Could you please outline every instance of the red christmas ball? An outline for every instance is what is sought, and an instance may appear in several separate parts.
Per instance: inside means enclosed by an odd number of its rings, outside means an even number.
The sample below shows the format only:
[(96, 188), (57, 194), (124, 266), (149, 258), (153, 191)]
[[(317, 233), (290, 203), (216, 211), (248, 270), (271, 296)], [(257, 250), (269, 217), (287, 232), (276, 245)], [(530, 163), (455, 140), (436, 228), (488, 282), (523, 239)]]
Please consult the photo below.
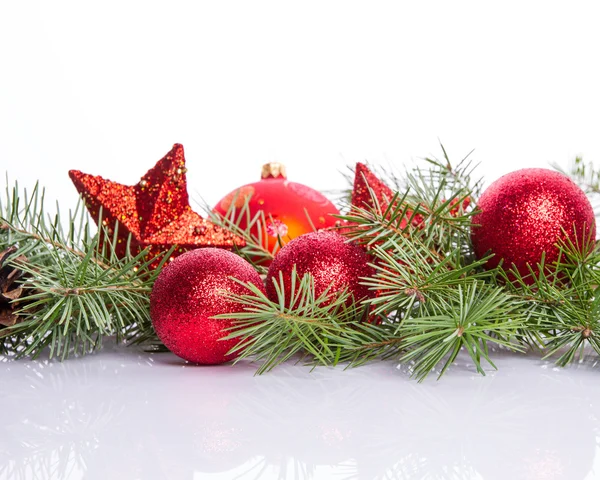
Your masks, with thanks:
[(176, 258), (161, 271), (154, 285), (151, 296), (151, 317), (153, 326), (159, 338), (167, 348), (180, 357), (191, 362), (209, 365), (223, 363), (233, 359), (227, 352), (237, 344), (237, 340), (221, 340), (226, 334), (223, 330), (233, 325), (233, 321), (210, 318), (216, 315), (239, 312), (244, 307), (225, 298), (223, 292), (242, 294), (247, 293), (247, 289), (229, 277), (233, 277), (245, 282), (251, 282), (264, 291), (263, 282), (254, 268), (246, 261), (232, 252), (214, 248), (204, 248), (190, 251)]
[(346, 241), (343, 236), (333, 231), (322, 231), (305, 234), (291, 241), (278, 252), (269, 268), (266, 281), (266, 289), (268, 297), (273, 301), (277, 300), (277, 293), (273, 282), (273, 278), (279, 283), (280, 273), (283, 277), (285, 297), (288, 301), (291, 295), (291, 282), (294, 265), (300, 279), (307, 273), (314, 277), (315, 297), (321, 296), (327, 289), (332, 299), (343, 290), (347, 289), (354, 297), (354, 301), (358, 301), (366, 297), (372, 297), (374, 293), (361, 283), (363, 277), (373, 276), (374, 270), (369, 264), (369, 256), (359, 247)]
[(595, 219), (592, 207), (584, 192), (567, 176), (547, 169), (532, 168), (519, 170), (508, 174), (493, 182), (482, 195), (478, 204), (480, 211), (473, 217), (472, 242), (476, 255), (480, 258), (490, 252), (495, 255), (487, 262), (487, 268), (496, 268), (502, 259), (504, 268), (508, 270), (514, 265), (521, 275), (525, 276), (529, 274), (528, 263), (534, 270), (545, 252), (545, 264), (549, 266), (558, 259), (559, 249), (556, 244), (565, 237), (583, 250), (590, 243), (585, 240), (595, 238)]
[[(305, 185), (287, 180), (284, 166), (278, 163), (270, 163), (263, 166), (262, 179), (258, 182), (247, 184), (229, 193), (214, 207), (214, 211), (222, 215), (227, 214), (233, 202), (238, 212), (247, 200), (251, 218), (262, 210), (265, 215), (266, 224), (262, 232), (263, 246), (273, 253), (278, 242), (277, 237), (281, 238), (283, 244), (303, 234), (317, 230), (328, 228), (336, 225), (337, 219), (332, 216), (340, 213), (338, 209), (321, 193)], [(238, 214), (239, 223), (241, 228), (247, 228), (247, 217)], [(253, 234), (258, 235), (258, 229), (254, 228)]]

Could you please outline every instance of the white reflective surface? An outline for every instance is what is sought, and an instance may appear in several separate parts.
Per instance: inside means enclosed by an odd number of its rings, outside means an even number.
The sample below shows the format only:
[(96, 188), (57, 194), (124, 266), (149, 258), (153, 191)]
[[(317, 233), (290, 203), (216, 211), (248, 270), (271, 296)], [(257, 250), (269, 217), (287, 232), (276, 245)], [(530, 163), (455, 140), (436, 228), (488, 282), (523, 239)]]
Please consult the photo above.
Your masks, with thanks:
[(407, 369), (392, 362), (381, 362), (351, 370), (320, 368), (312, 372), (307, 367), (287, 365), (257, 378), (252, 365), (205, 367), (189, 366), (170, 354), (150, 354), (127, 348), (109, 348), (95, 355), (62, 363), (43, 361), (0, 361), (0, 479), (289, 479), (429, 479), (600, 479), (600, 369), (593, 364), (595, 358), (562, 370), (532, 354), (525, 357), (496, 351), (498, 370), (483, 378), (473, 372), (464, 355), (441, 381), (428, 380), (422, 385), (408, 379)]

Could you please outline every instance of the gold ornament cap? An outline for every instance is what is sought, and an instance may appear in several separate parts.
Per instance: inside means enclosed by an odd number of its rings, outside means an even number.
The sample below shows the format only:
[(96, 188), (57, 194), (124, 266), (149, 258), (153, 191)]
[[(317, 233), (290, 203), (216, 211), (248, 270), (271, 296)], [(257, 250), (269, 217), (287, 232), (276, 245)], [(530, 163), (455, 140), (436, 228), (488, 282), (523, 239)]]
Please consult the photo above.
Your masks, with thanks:
[(287, 179), (286, 169), (284, 164), (277, 162), (269, 162), (271, 163), (264, 164), (262, 168), (261, 177), (263, 179), (276, 178), (280, 178)]

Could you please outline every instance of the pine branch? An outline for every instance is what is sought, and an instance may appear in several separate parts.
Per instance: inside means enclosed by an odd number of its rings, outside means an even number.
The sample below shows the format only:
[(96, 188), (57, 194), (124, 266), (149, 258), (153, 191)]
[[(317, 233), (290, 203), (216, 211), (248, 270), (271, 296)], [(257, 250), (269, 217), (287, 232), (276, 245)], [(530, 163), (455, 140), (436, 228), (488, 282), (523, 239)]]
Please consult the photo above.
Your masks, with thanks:
[(337, 332), (330, 337), (332, 342), (339, 350), (338, 362), (347, 364), (351, 367), (357, 367), (369, 362), (379, 359), (384, 360), (398, 357), (404, 350), (404, 337), (396, 332), (395, 322), (385, 319), (379, 323), (355, 322)]
[[(44, 192), (36, 185), (31, 194), (19, 191), (18, 186), (7, 190), (6, 199), (0, 203), (0, 219), (2, 226), (0, 237), (0, 248), (17, 247), (7, 262), (26, 273), (22, 285), (25, 293), (18, 299), (17, 324), (0, 330), (0, 347), (5, 354), (38, 357), (47, 347), (49, 356), (63, 359), (72, 354), (84, 354), (95, 350), (101, 346), (104, 336), (115, 336), (118, 341), (135, 336), (141, 325), (150, 325), (148, 307), (150, 290), (158, 270), (149, 269), (151, 261), (146, 258), (146, 251), (120, 259), (116, 256), (114, 246), (117, 242), (118, 228), (112, 237), (101, 228), (100, 234), (91, 234), (89, 219), (80, 202), (74, 214), (70, 213), (66, 231), (59, 211), (52, 220), (44, 214)], [(26, 255), (28, 262), (19, 261), (20, 255)]]
[(524, 319), (518, 308), (519, 304), (507, 296), (500, 288), (491, 286), (479, 281), (473, 281), (465, 286), (461, 285), (447, 289), (445, 297), (425, 309), (430, 313), (420, 316), (410, 316), (403, 321), (398, 333), (404, 336), (404, 346), (408, 351), (399, 360), (412, 362), (412, 374), (421, 382), (436, 366), (442, 365), (438, 378), (442, 376), (456, 358), (461, 349), (466, 350), (473, 361), (478, 372), (485, 375), (481, 360), (486, 360), (492, 367), (496, 368), (489, 355), (488, 343), (500, 345), (515, 351), (522, 351), (523, 347), (510, 341), (524, 325)]
[[(267, 238), (268, 233), (267, 228), (267, 220), (264, 211), (261, 210), (255, 213), (251, 212), (249, 204), (251, 196), (247, 196), (240, 207), (236, 207), (238, 200), (237, 196), (233, 198), (225, 216), (217, 212), (208, 210), (209, 215), (212, 222), (220, 227), (228, 230), (245, 240), (246, 246), (235, 249), (237, 253), (248, 261), (262, 274), (266, 274), (268, 268), (267, 266), (272, 260), (276, 253), (283, 243), (280, 238), (272, 251), (267, 248), (268, 243)], [(241, 226), (245, 223), (245, 227)]]
[(481, 279), (489, 278), (490, 274), (482, 271), (481, 267), (488, 258), (484, 258), (471, 264), (465, 264), (460, 247), (454, 250), (441, 259), (422, 243), (402, 236), (388, 241), (384, 247), (377, 246), (373, 249), (375, 274), (372, 278), (365, 280), (366, 285), (378, 292), (377, 296), (368, 302), (374, 307), (374, 313), (387, 315), (395, 311), (411, 312), (415, 307), (442, 301), (447, 295), (451, 288)]
[(559, 250), (558, 260), (552, 266), (546, 266), (544, 259), (534, 270), (531, 266), (528, 275), (524, 277), (514, 267), (511, 271), (501, 273), (511, 297), (524, 301), (523, 313), (527, 318), (524, 333), (530, 340), (547, 350), (546, 357), (557, 356), (556, 363), (560, 366), (564, 366), (583, 356), (585, 346), (589, 344), (596, 353), (600, 354), (600, 295), (599, 283), (600, 248), (593, 239), (588, 238), (585, 245), (578, 245), (568, 239), (558, 244)]
[(554, 168), (568, 175), (583, 189), (586, 194), (600, 194), (600, 170), (597, 169), (592, 162), (585, 163), (582, 156), (577, 156), (566, 172), (557, 165), (553, 165)]
[[(472, 261), (470, 256), (463, 253), (467, 245), (458, 245), (451, 251), (444, 253), (435, 242), (436, 232), (421, 230), (410, 235), (387, 228), (387, 234), (378, 234), (370, 242), (386, 240), (372, 248), (376, 273), (372, 278), (365, 280), (365, 284), (379, 293), (376, 297), (368, 301), (375, 314), (394, 319), (387, 327), (389, 335), (398, 340), (396, 352), (407, 351), (400, 356), (400, 360), (413, 362), (413, 373), (421, 382), (434, 367), (443, 362), (440, 375), (444, 373), (463, 347), (471, 356), (478, 371), (484, 373), (481, 363), (482, 358), (493, 364), (488, 355), (488, 342), (494, 343), (515, 350), (522, 350), (522, 346), (515, 342), (525, 326), (525, 319), (521, 312), (521, 301), (508, 296), (501, 286), (483, 283), (493, 278), (495, 272), (485, 272), (482, 267), (489, 258)], [(366, 216), (384, 232), (389, 211), (380, 211), (375, 203), (375, 208), (359, 210), (355, 217)], [(372, 231), (363, 230), (362, 235), (369, 236)]]
[(256, 373), (261, 374), (270, 370), (298, 354), (305, 360), (310, 359), (311, 364), (334, 365), (338, 363), (341, 352), (339, 346), (331, 344), (330, 340), (343, 332), (348, 333), (364, 313), (360, 306), (355, 304), (348, 305), (349, 293), (344, 291), (332, 300), (328, 290), (315, 297), (314, 278), (308, 274), (299, 279), (294, 267), (291, 279), (290, 296), (286, 299), (283, 277), (274, 282), (278, 297), (276, 301), (272, 301), (252, 283), (242, 283), (251, 293), (243, 295), (228, 294), (226, 298), (242, 305), (243, 311), (239, 313), (218, 315), (214, 318), (234, 319), (236, 325), (230, 329), (227, 339), (239, 338), (241, 342), (229, 353), (239, 353), (238, 360), (251, 357), (262, 364)]
[(347, 294), (343, 294), (332, 303), (328, 303), (327, 293), (315, 299), (312, 276), (306, 275), (299, 281), (294, 273), (291, 298), (285, 298), (282, 280), (275, 284), (278, 295), (277, 301), (269, 300), (260, 290), (251, 284), (244, 284), (251, 293), (244, 295), (228, 295), (229, 299), (240, 304), (244, 309), (241, 313), (219, 315), (215, 318), (233, 319), (236, 325), (230, 329), (227, 339), (238, 338), (241, 342), (229, 353), (239, 353), (239, 359), (251, 358), (261, 363), (257, 373), (261, 374), (298, 355), (301, 360), (313, 365), (335, 365), (346, 362), (350, 366), (357, 366), (378, 358), (399, 357), (400, 361), (412, 362), (413, 375), (421, 382), (435, 366), (443, 365), (439, 375), (443, 375), (462, 347), (467, 350), (479, 372), (485, 374), (482, 364), (482, 359), (494, 366), (489, 354), (489, 343), (500, 345), (515, 351), (522, 351), (522, 346), (510, 341), (518, 330), (523, 327), (524, 320), (518, 310), (519, 302), (508, 302), (508, 296), (499, 288), (474, 280), (466, 286), (458, 285), (442, 300), (422, 311), (426, 314), (406, 316), (399, 325), (387, 321), (381, 324), (360, 323), (364, 310), (346, 306)]
[(470, 240), (471, 218), (474, 212), (470, 205), (475, 200), (481, 181), (474, 182), (471, 178), (474, 168), (466, 156), (456, 168), (452, 166), (444, 150), (444, 163), (434, 159), (425, 159), (430, 166), (429, 170), (418, 168), (406, 173), (406, 186), (404, 190), (396, 192), (386, 206), (380, 203), (375, 192), (368, 186), (371, 206), (353, 206), (348, 214), (340, 217), (349, 223), (350, 227), (343, 230), (344, 235), (356, 242), (368, 247), (377, 244), (386, 249), (386, 242), (397, 242), (399, 236), (417, 240), (426, 245), (439, 261), (445, 257), (445, 252), (459, 247), (464, 254), (471, 257), (469, 261), (474, 261)]
[(450, 193), (464, 191), (469, 193), (471, 199), (475, 204), (478, 199), (483, 182), (481, 178), (473, 179), (478, 164), (474, 164), (470, 157), (473, 152), (472, 150), (455, 165), (451, 161), (443, 144), (440, 141), (440, 145), (443, 155), (443, 160), (425, 157), (425, 161), (430, 165), (427, 170), (421, 169), (417, 169), (419, 176), (427, 179), (426, 184), (433, 185), (438, 185), (443, 183)]
[(558, 165), (554, 163), (552, 166), (559, 171), (567, 175), (585, 192), (593, 207), (595, 212), (595, 217), (598, 222), (600, 214), (600, 170), (595, 166), (593, 162), (585, 162), (581, 156), (577, 156), (566, 171)]
[(442, 251), (469, 244), (470, 238), (471, 217), (474, 213), (470, 207), (476, 203), (482, 183), (482, 179), (472, 180), (476, 166), (469, 158), (472, 152), (468, 154), (454, 167), (448, 156), (444, 146), (440, 144), (443, 154), (443, 160), (425, 158), (429, 168), (425, 169), (418, 167), (412, 172), (407, 172), (408, 198), (427, 212), (424, 219), (426, 233)]

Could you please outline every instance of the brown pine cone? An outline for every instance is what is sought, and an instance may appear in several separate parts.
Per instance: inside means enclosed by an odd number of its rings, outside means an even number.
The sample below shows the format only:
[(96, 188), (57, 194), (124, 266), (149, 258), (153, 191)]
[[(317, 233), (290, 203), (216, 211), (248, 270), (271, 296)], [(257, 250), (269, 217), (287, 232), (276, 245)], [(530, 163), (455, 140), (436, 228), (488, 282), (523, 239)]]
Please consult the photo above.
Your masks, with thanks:
[[(19, 321), (19, 317), (13, 312), (17, 309), (18, 302), (13, 301), (22, 297), (24, 292), (24, 288), (18, 280), (22, 279), (24, 275), (23, 271), (6, 263), (7, 258), (16, 251), (16, 247), (9, 247), (0, 253), (0, 329), (14, 325)], [(15, 259), (21, 262), (26, 262), (27, 258), (21, 255)]]

